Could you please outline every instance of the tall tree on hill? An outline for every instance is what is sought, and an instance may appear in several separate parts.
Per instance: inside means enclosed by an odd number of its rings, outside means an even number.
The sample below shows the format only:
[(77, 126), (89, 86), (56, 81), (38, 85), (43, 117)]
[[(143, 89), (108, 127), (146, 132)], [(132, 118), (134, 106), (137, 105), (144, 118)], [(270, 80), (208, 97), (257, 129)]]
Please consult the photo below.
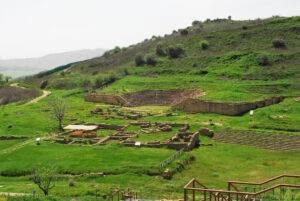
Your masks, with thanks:
[(62, 130), (63, 130), (62, 126), (62, 122), (65, 116), (65, 110), (66, 106), (64, 100), (60, 97), (55, 97), (55, 99), (49, 103), (53, 108), (54, 113), (57, 120), (59, 124), (59, 129)]

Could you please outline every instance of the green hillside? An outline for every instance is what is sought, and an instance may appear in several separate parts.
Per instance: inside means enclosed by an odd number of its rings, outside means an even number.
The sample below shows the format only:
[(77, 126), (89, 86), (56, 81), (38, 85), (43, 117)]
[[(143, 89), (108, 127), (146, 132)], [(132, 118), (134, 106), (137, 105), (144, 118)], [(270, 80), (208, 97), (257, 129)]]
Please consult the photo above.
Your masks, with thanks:
[[(299, 95), (299, 72), (298, 67), (300, 60), (299, 48), (300, 44), (300, 17), (287, 18), (277, 17), (271, 19), (251, 21), (236, 21), (206, 22), (202, 26), (196, 25), (186, 28), (188, 34), (184, 35), (179, 31), (163, 37), (156, 37), (126, 48), (116, 48), (108, 52), (104, 56), (71, 65), (63, 73), (59, 71), (38, 79), (29, 79), (28, 82), (37, 83), (45, 79), (50, 79), (48, 88), (67, 89), (81, 87), (89, 89), (96, 89), (108, 83), (122, 79), (103, 91), (105, 92), (122, 93), (145, 90), (150, 88), (159, 89), (185, 88), (194, 89), (202, 89), (208, 92), (207, 99), (212, 99), (230, 101), (241, 101), (275, 95)], [(145, 59), (150, 56), (154, 61), (154, 65), (145, 64), (137, 67), (134, 59), (138, 53)], [(167, 48), (174, 46), (180, 47), (183, 51), (177, 58), (170, 58), (167, 54)], [(156, 55), (156, 46), (159, 45), (165, 56)], [(273, 42), (278, 41), (283, 43), (284, 47), (274, 47)], [(156, 74), (157, 78), (142, 77), (148, 74)], [(207, 47), (203, 48), (201, 43), (207, 43)]]
[[(0, 192), (14, 192), (31, 194), (33, 189), (37, 189), (38, 196), (43, 194), (32, 181), (32, 169), (37, 166), (54, 167), (58, 174), (56, 186), (49, 194), (54, 196), (45, 200), (95, 200), (95, 185), (100, 184), (99, 195), (102, 200), (112, 200), (110, 196), (115, 189), (142, 188), (160, 189), (170, 196), (169, 200), (183, 199), (183, 187), (194, 177), (212, 189), (227, 189), (227, 180), (235, 180), (259, 182), (283, 174), (300, 174), (299, 146), (300, 138), (300, 102), (298, 98), (300, 93), (300, 17), (274, 17), (269, 19), (248, 21), (235, 21), (224, 19), (211, 20), (182, 29), (165, 36), (156, 36), (129, 47), (117, 47), (100, 57), (59, 67), (25, 79), (26, 86), (38, 88), (43, 81), (43, 90), (52, 93), (32, 104), (27, 104), (23, 101), (0, 106), (0, 136), (24, 136), (24, 139), (0, 141), (0, 187)], [(127, 107), (84, 101), (85, 94), (126, 94), (148, 90), (170, 90), (172, 89), (194, 89), (204, 91), (205, 95), (196, 98), (201, 99), (226, 102), (239, 102), (260, 100), (276, 96), (285, 96), (282, 102), (253, 110), (255, 115), (250, 116), (248, 112), (237, 117), (211, 113), (197, 113), (193, 114), (182, 111), (172, 111), (170, 105), (144, 105), (136, 107)], [(119, 143), (123, 140), (112, 138), (105, 143), (94, 144), (94, 138), (75, 137), (68, 134), (59, 136), (58, 124), (51, 103), (61, 97), (66, 106), (63, 127), (72, 124), (110, 124), (119, 126), (123, 129), (106, 129), (102, 128), (92, 132), (98, 142), (110, 136), (116, 137), (120, 133), (134, 136), (125, 140), (151, 144), (147, 147), (135, 147)], [(153, 147), (153, 143), (163, 143), (175, 136), (181, 128), (191, 135), (201, 128), (207, 128), (214, 133), (216, 137), (199, 136), (200, 146), (184, 153), (160, 169), (161, 163), (178, 152), (166, 145), (159, 147)], [(177, 123), (181, 125), (166, 131), (156, 130), (162, 122), (170, 124)], [(169, 179), (162, 178), (167, 169), (171, 171), (179, 170)], [(187, 138), (174, 141), (174, 145), (190, 142)], [(140, 122), (151, 122), (151, 126), (137, 125), (136, 120)], [(37, 145), (35, 141), (38, 136), (42, 138), (41, 145)], [(70, 179), (76, 184), (71, 186)]]

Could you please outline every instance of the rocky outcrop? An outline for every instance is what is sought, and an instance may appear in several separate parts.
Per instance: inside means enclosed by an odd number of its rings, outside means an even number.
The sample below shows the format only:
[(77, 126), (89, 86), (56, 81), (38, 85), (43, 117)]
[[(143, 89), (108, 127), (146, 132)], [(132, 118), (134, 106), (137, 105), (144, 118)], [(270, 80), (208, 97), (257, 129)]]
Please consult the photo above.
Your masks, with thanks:
[(246, 112), (250, 111), (250, 110), (267, 106), (281, 102), (283, 99), (283, 97), (274, 97), (268, 99), (252, 102), (251, 102), (229, 103), (206, 100), (195, 99), (189, 98), (177, 104), (172, 106), (173, 111), (174, 110), (182, 110), (191, 113), (196, 113), (200, 112), (207, 113), (214, 113), (233, 116), (241, 115)]

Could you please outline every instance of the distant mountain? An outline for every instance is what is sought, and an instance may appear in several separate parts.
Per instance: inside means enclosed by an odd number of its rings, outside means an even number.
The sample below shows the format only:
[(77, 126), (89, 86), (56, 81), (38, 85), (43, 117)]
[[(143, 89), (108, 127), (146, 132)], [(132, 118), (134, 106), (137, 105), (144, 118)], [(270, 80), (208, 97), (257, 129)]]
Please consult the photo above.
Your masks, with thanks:
[(42, 71), (51, 69), (55, 67), (67, 64), (72, 62), (85, 60), (90, 59), (95, 57), (99, 57), (107, 50), (103, 49), (86, 49), (84, 50), (72, 51), (60, 53), (49, 54), (45, 56), (41, 57), (34, 58), (16, 59), (0, 60), (0, 73), (11, 76), (15, 78), (21, 76), (23, 76), (37, 73)]

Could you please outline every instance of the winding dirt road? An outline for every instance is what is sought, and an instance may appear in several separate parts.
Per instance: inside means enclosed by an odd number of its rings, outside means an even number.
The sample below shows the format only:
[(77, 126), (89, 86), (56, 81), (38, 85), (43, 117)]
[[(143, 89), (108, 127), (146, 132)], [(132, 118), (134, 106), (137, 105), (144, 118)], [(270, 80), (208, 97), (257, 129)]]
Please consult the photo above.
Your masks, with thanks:
[[(42, 95), (36, 98), (35, 98), (27, 103), (23, 104), (26, 105), (27, 105), (35, 103), (42, 99), (51, 94), (51, 93), (50, 91), (46, 91), (44, 90)], [(16, 87), (20, 88), (25, 89), (25, 87), (21, 86), (16, 83), (12, 84), (9, 85), (12, 87)]]
[(35, 103), (42, 99), (51, 94), (51, 92), (49, 91), (43, 91), (43, 94), (40, 96), (32, 100), (25, 104), (23, 105), (27, 105)]

